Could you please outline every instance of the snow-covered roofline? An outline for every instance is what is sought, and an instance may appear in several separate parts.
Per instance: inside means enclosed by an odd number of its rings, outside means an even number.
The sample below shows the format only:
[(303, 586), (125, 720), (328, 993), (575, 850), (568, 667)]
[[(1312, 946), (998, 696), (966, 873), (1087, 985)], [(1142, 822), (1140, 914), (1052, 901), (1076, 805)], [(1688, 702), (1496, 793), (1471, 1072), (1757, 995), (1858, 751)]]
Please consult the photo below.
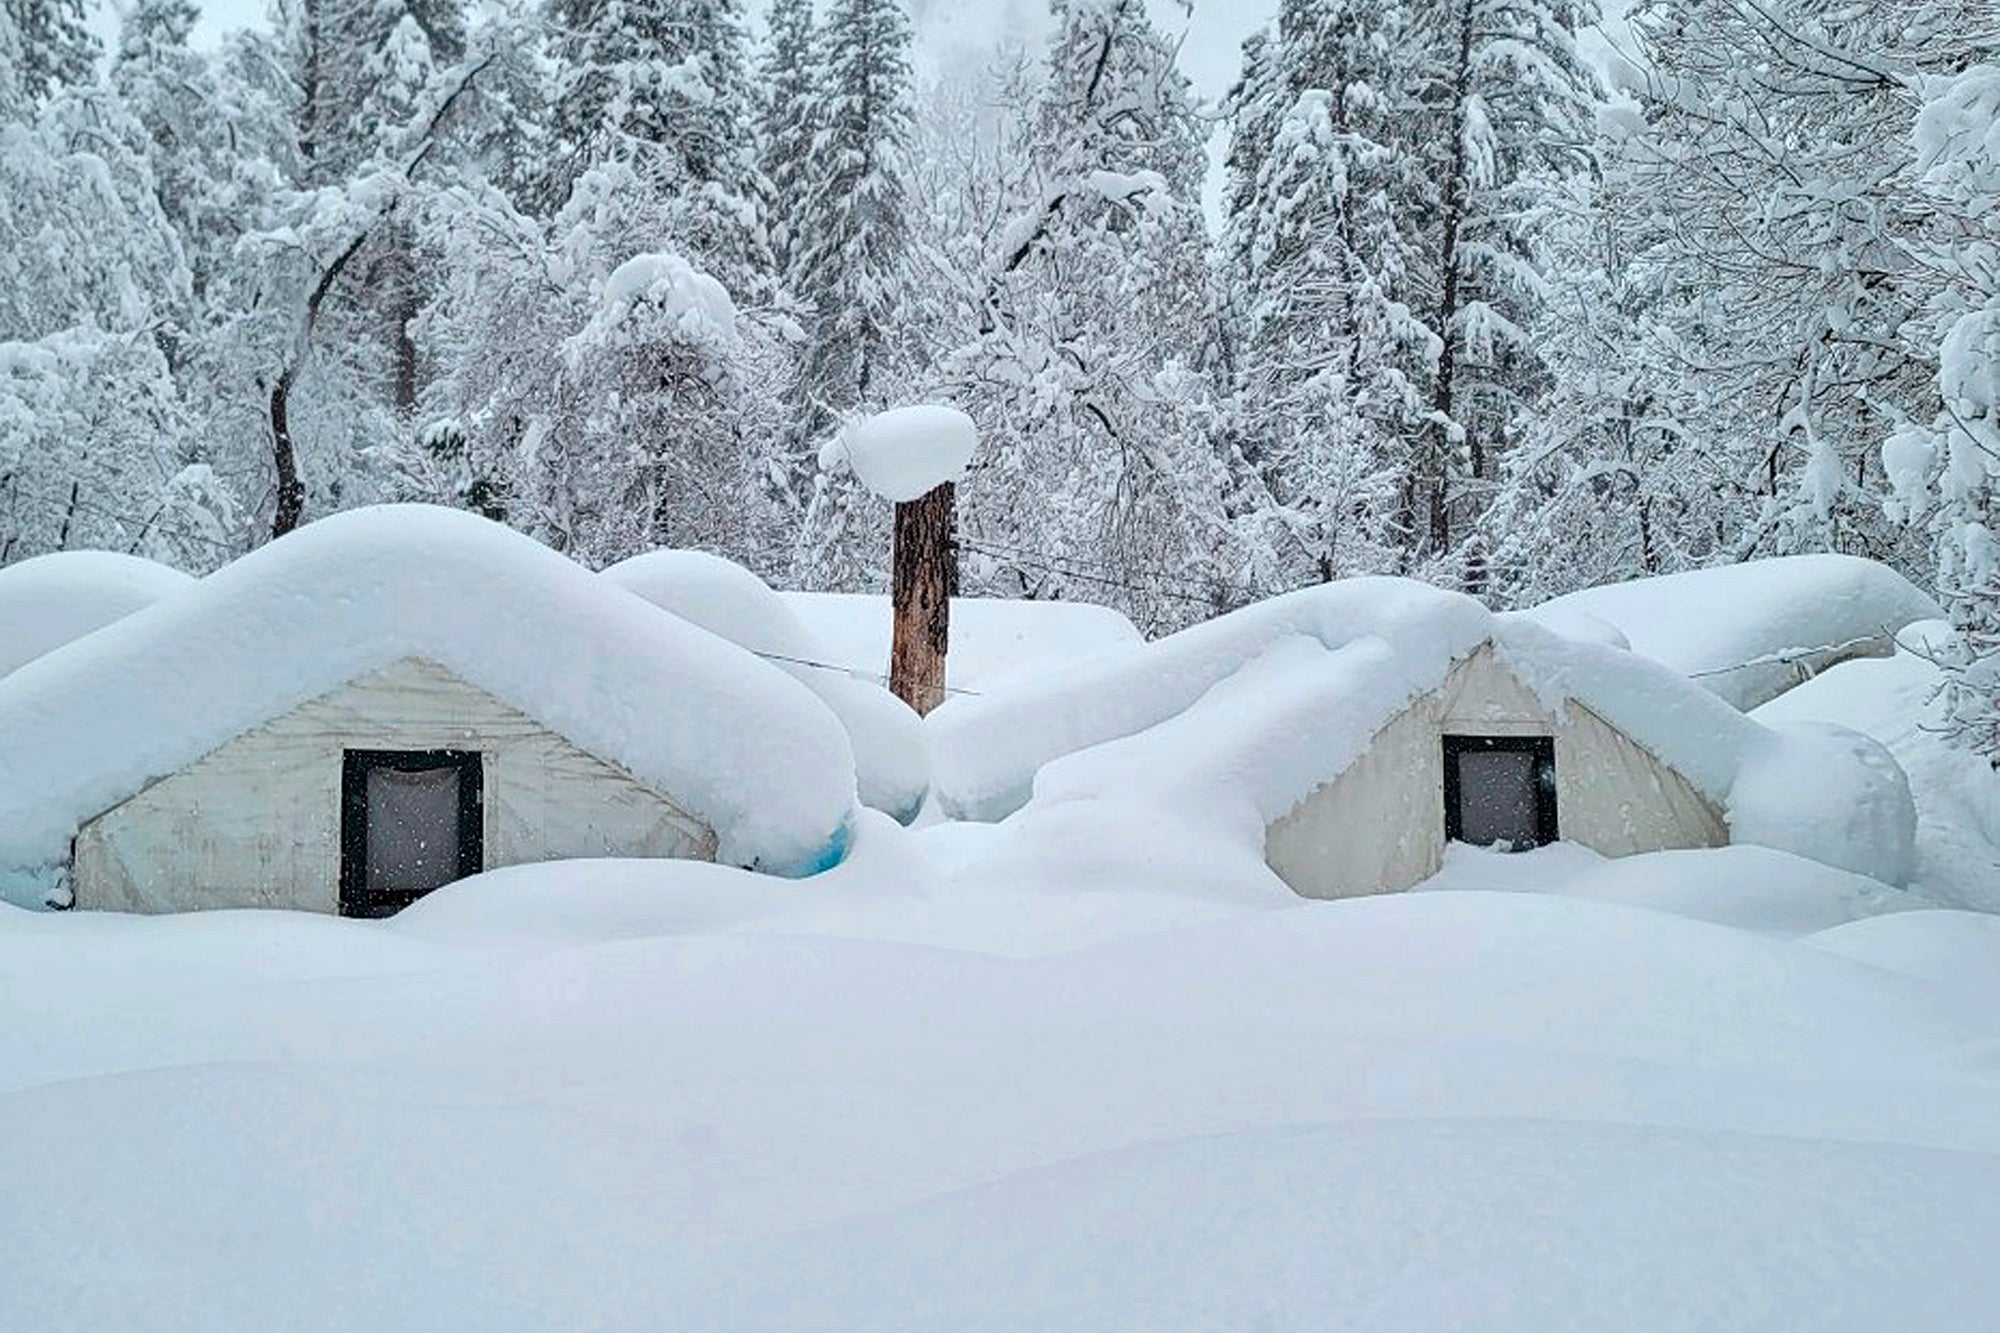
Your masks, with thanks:
[(248, 730), (374, 669), (411, 657), (431, 660), (681, 804), (717, 832), (719, 859), (780, 874), (808, 874), (839, 858), (856, 804), (853, 754), (840, 723), (802, 685), (752, 654), (653, 606), (523, 535), (471, 514), (423, 506), (385, 506), (328, 517), (240, 559), (188, 589), (27, 665), (0, 686), (0, 891), (46, 879), (83, 823)]
[[(1804, 737), (1774, 732), (1655, 660), (1605, 643), (1567, 638), (1525, 617), (1493, 614), (1470, 598), (1398, 579), (1366, 578), (1323, 585), (1271, 599), (1044, 683), (948, 704), (936, 711), (939, 792), (950, 808), (974, 818), (998, 819), (1028, 800), (1145, 799), (1249, 832), (1267, 827), (1359, 758), (1376, 732), (1417, 699), (1442, 685), (1454, 666), (1487, 645), (1551, 713), (1586, 707), (1683, 777), (1737, 825), (1758, 828), (1757, 840), (1828, 860), (1825, 850), (1800, 845), (1768, 814), (1775, 774), (1794, 770), (1809, 787), (1815, 767), (1845, 783), (1843, 799), (1897, 822), (1896, 773), (1867, 771), (1883, 758), (1855, 748), (1863, 738)], [(1833, 862), (1894, 880), (1898, 872), (1835, 848)], [(1745, 773), (1758, 775), (1746, 796)]]
[(108, 551), (60, 551), (31, 558), (0, 569), (0, 676), (5, 676), (28, 661), (187, 587), (194, 580), (185, 573), (143, 557)]

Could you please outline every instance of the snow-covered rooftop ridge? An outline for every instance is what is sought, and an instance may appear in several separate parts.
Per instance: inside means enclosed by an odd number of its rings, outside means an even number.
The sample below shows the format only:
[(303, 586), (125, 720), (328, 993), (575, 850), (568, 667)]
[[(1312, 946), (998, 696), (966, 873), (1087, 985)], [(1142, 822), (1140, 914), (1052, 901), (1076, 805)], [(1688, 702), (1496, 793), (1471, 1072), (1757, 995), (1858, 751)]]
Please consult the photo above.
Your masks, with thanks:
[(1084, 660), (1037, 679), (1015, 678), (1003, 692), (950, 699), (930, 716), (939, 796), (948, 810), (966, 818), (999, 819), (1027, 801), (1038, 769), (1063, 755), (1140, 732), (1185, 711), (1219, 682), (1237, 672), (1283, 638), (1304, 637), (1332, 650), (1366, 638), (1381, 639), (1386, 649), (1435, 680), (1490, 633), (1491, 616), (1476, 600), (1406, 580), (1380, 577), (1343, 580), (1281, 595), (1116, 655)]
[(674, 799), (716, 831), (719, 859), (782, 874), (807, 873), (837, 857), (851, 822), (855, 798), (854, 762), (847, 735), (820, 702), (775, 666), (646, 602), (524, 536), (474, 515), (423, 506), (384, 506), (327, 517), (240, 559), (180, 593), (0, 679), (0, 752), (18, 761), (0, 765), (0, 889), (13, 880), (16, 896), (63, 859), (78, 826), (241, 733), (370, 671), (410, 657), (432, 661)]
[(137, 556), (107, 551), (62, 551), (34, 557), (0, 569), (0, 677), (39, 656), (191, 585), (192, 577), (160, 563)]
[(819, 641), (781, 597), (751, 571), (720, 556), (693, 550), (658, 550), (630, 558), (604, 570), (601, 577), (626, 588), (659, 607), (770, 660), (814, 692), (835, 713), (847, 731), (855, 753), (861, 800), (906, 822), (915, 818), (930, 788), (930, 759), (921, 718), (879, 683), (833, 663)]
[(1591, 588), (1554, 599), (1525, 613), (1567, 634), (1575, 621), (1588, 617), (1616, 628), (1635, 650), (1668, 665), (1741, 708), (1754, 707), (1797, 683), (1805, 671), (1830, 663), (1915, 622), (1941, 615), (1932, 599), (1886, 565), (1854, 556), (1823, 554), (1772, 558)]

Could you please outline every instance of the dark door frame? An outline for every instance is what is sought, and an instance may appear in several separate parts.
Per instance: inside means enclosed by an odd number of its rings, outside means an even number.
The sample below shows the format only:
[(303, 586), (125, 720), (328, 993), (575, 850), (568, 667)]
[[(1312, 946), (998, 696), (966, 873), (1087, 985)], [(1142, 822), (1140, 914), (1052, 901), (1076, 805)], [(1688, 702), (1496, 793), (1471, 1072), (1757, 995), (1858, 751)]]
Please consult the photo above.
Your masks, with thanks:
[(342, 756), (339, 914), (348, 917), (376, 918), (390, 916), (423, 895), (423, 891), (370, 891), (367, 885), (367, 775), (374, 769), (420, 772), (452, 767), (459, 772), (458, 844), (459, 862), (454, 879), (476, 874), (483, 870), (483, 764), (480, 752), (457, 750), (410, 751), (345, 749)]
[(1554, 737), (1546, 736), (1523, 736), (1446, 734), (1442, 738), (1446, 842), (1462, 841), (1461, 787), (1458, 757), (1467, 752), (1516, 752), (1534, 755), (1536, 846), (1545, 846), (1559, 839)]

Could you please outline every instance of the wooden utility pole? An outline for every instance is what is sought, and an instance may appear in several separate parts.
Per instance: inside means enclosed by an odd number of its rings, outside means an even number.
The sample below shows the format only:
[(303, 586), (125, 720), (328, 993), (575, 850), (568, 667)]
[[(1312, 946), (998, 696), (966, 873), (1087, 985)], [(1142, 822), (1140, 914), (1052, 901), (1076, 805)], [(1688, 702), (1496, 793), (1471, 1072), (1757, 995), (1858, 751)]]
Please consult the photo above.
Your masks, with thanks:
[(892, 567), (893, 634), (889, 677), (891, 691), (922, 716), (945, 700), (950, 598), (957, 585), (956, 551), (953, 539), (955, 484), (946, 481), (915, 499), (895, 504)]

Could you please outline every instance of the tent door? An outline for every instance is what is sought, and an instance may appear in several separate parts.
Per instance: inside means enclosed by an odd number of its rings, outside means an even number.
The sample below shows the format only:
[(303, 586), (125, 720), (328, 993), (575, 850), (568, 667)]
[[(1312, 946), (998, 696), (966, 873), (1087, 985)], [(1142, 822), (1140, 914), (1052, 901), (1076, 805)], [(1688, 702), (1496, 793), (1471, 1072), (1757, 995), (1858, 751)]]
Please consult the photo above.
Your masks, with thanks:
[(483, 866), (482, 762), (478, 752), (347, 750), (343, 757), (340, 915), (355, 917), (387, 917), (435, 888), (480, 871)]
[(1517, 851), (1545, 845), (1558, 839), (1553, 737), (1542, 736), (1445, 735), (1443, 739), (1445, 821), (1447, 840)]

